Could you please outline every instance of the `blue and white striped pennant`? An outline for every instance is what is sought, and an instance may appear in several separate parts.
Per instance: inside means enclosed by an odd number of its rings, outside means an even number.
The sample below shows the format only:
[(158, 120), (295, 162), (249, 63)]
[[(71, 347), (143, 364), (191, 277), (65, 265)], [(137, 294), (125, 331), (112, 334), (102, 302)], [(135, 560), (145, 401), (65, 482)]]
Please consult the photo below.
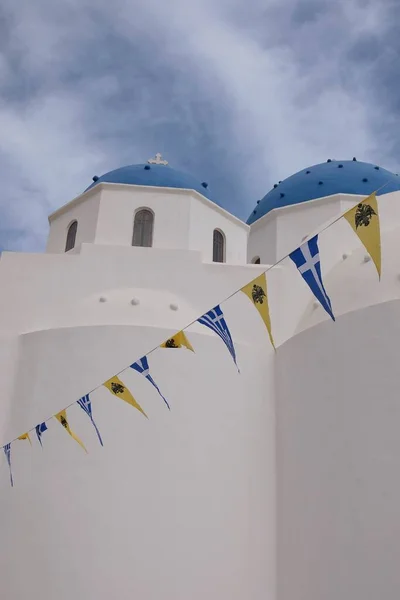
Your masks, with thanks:
[(42, 446), (42, 442), (41, 437), (44, 432), (48, 429), (46, 423), (44, 422), (40, 424), (38, 424), (35, 428), (36, 434), (41, 446)]
[(289, 255), (291, 259), (295, 264), (299, 272), (317, 299), (328, 314), (335, 322), (335, 317), (333, 313), (330, 299), (325, 289), (322, 278), (318, 242), (318, 235), (315, 236), (304, 243)]
[(133, 369), (144, 376), (156, 389), (162, 398), (169, 409), (170, 407), (168, 402), (161, 392), (159, 388), (150, 374), (149, 369), (148, 361), (146, 355), (131, 365), (129, 366)]
[(240, 372), (236, 360), (236, 354), (232, 338), (223, 313), (219, 305), (218, 305), (198, 319), (198, 322), (210, 329), (220, 337), (225, 344), (229, 351), (239, 372)]
[(93, 419), (92, 413), (91, 402), (89, 396), (89, 394), (87, 394), (81, 398), (77, 401), (78, 404), (84, 411), (89, 417), (96, 431), (100, 443), (103, 447), (103, 444), (101, 436), (97, 427)]
[(11, 465), (11, 443), (7, 443), (3, 448), (4, 452), (6, 456), (9, 467), (10, 475), (10, 481), (12, 488), (13, 486), (13, 479)]

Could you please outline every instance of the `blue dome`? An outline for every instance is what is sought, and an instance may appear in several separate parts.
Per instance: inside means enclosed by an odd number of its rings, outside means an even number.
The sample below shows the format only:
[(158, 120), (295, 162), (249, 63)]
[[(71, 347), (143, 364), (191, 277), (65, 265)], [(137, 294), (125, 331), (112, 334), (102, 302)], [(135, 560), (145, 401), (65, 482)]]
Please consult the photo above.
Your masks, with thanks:
[(86, 189), (89, 189), (101, 182), (136, 185), (174, 188), (189, 189), (196, 191), (208, 198), (210, 197), (207, 189), (208, 183), (201, 183), (192, 176), (165, 165), (155, 164), (138, 164), (136, 165), (131, 165), (119, 168), (109, 172), (97, 178), (93, 178), (94, 182)]
[[(374, 165), (354, 160), (350, 161), (341, 161), (335, 160), (313, 166), (300, 171), (274, 186), (257, 205), (247, 221), (248, 225), (253, 223), (273, 209), (292, 205), (314, 199), (341, 193), (367, 196), (375, 191), (382, 194), (400, 190), (400, 177), (389, 171)], [(381, 191), (378, 189), (384, 186)]]

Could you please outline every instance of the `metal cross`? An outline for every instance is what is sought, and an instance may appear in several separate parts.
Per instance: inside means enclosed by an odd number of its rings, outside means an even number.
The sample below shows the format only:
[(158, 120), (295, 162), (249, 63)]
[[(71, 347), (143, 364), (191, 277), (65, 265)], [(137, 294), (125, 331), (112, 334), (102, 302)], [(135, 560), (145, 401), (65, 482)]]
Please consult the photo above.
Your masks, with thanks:
[(167, 161), (163, 159), (161, 154), (160, 153), (156, 153), (155, 157), (148, 160), (147, 162), (150, 164), (164, 165), (168, 165), (168, 161)]

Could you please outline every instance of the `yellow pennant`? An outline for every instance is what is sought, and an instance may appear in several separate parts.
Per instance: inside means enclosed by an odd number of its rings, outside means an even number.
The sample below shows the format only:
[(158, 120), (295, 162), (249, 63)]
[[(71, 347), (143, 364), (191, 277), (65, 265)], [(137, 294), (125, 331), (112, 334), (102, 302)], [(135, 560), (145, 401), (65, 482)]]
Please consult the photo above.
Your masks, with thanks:
[(275, 348), (274, 342), (271, 329), (271, 324), (269, 312), (266, 275), (263, 273), (241, 289), (242, 292), (246, 294), (260, 314), (267, 328), (270, 340), (273, 347)]
[(183, 346), (190, 350), (194, 353), (194, 350), (187, 337), (183, 331), (180, 331), (170, 338), (159, 347), (164, 348), (180, 348)]
[(147, 418), (146, 414), (141, 407), (136, 401), (129, 390), (117, 376), (114, 376), (103, 384), (112, 394), (122, 399), (126, 402), (134, 407), (138, 410)]
[(343, 215), (359, 238), (374, 262), (380, 279), (381, 273), (381, 253), (380, 230), (378, 207), (376, 193), (374, 193)]
[(87, 452), (87, 451), (83, 443), (71, 430), (67, 419), (66, 410), (63, 410), (56, 414), (55, 417), (61, 424), (66, 430), (73, 439)]
[(26, 433), (18, 437), (18, 440), (28, 440), (31, 445), (32, 445), (31, 439), (30, 438), (29, 433)]

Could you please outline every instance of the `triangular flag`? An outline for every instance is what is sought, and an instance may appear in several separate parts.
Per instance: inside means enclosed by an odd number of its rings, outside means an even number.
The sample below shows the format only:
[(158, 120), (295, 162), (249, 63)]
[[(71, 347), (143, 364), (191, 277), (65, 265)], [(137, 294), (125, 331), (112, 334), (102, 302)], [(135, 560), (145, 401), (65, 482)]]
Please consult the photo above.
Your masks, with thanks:
[(127, 387), (123, 383), (118, 376), (114, 376), (103, 384), (112, 394), (122, 399), (126, 402), (134, 407), (138, 410), (147, 418), (146, 414), (141, 407), (136, 401)]
[(170, 409), (169, 404), (166, 399), (162, 394), (160, 390), (151, 375), (150, 376), (148, 361), (146, 355), (131, 365), (129, 366), (133, 369), (144, 376), (156, 389), (162, 398), (169, 409)]
[(13, 486), (13, 480), (11, 464), (11, 443), (7, 443), (3, 448), (4, 452), (6, 456), (9, 467), (10, 477), (10, 481), (12, 488)]
[(330, 299), (325, 290), (322, 279), (321, 269), (318, 244), (318, 234), (304, 243), (289, 255), (291, 259), (296, 265), (299, 272), (317, 299), (326, 311), (331, 317), (335, 321)]
[(26, 433), (22, 435), (17, 438), (19, 440), (28, 440), (31, 445), (32, 445), (31, 439), (30, 438), (29, 433)]
[(343, 216), (348, 222), (360, 240), (371, 257), (376, 267), (380, 280), (381, 272), (381, 252), (380, 229), (378, 206), (375, 192), (347, 212)]
[(275, 348), (274, 342), (272, 334), (267, 292), (267, 282), (265, 273), (263, 273), (241, 289), (241, 290), (252, 302), (259, 313), (267, 328), (270, 340), (273, 347)]
[(63, 410), (56, 414), (55, 417), (61, 424), (73, 439), (87, 452), (87, 451), (83, 443), (71, 430), (67, 419), (66, 410)]
[(160, 347), (163, 348), (180, 348), (183, 346), (190, 350), (194, 353), (194, 350), (183, 330), (179, 332), (164, 342)]
[(76, 402), (78, 403), (78, 404), (84, 411), (89, 417), (96, 431), (100, 443), (103, 447), (103, 444), (101, 436), (97, 427), (93, 419), (92, 413), (91, 402), (89, 396), (89, 394), (87, 394)]
[(44, 422), (40, 424), (38, 424), (35, 428), (37, 437), (40, 444), (42, 447), (42, 442), (41, 437), (44, 432), (48, 429), (46, 423)]
[(239, 371), (239, 369), (237, 365), (235, 349), (232, 338), (223, 313), (223, 312), (218, 304), (217, 306), (210, 310), (197, 320), (200, 323), (208, 328), (219, 336), (225, 344), (229, 351)]

